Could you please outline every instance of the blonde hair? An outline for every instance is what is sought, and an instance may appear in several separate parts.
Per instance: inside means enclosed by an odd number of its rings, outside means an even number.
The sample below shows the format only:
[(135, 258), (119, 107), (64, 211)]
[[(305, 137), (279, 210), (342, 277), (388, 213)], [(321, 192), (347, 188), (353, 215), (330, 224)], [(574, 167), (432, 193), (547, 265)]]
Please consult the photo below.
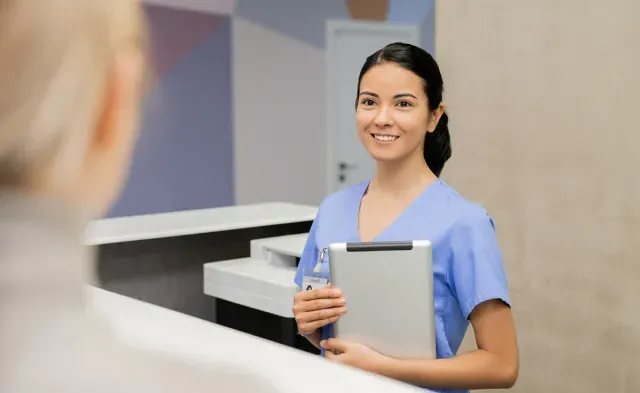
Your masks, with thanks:
[(138, 0), (0, 0), (0, 186), (17, 185), (25, 182), (36, 173), (45, 169), (52, 172), (56, 182), (64, 181), (79, 171), (98, 115), (110, 67), (119, 51), (138, 46), (144, 51), (146, 44), (141, 8)]

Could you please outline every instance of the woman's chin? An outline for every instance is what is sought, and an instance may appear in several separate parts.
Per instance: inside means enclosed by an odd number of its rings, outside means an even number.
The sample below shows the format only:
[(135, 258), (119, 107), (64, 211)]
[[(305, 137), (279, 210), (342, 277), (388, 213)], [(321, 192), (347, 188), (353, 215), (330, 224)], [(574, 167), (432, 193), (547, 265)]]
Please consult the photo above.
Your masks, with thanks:
[(394, 162), (406, 158), (408, 153), (406, 147), (401, 144), (398, 140), (386, 142), (381, 142), (369, 139), (365, 141), (364, 146), (372, 158), (378, 162)]
[(369, 152), (372, 157), (376, 162), (381, 163), (388, 163), (395, 162), (401, 160), (401, 155), (390, 151), (386, 151), (382, 152), (373, 150), (374, 151), (370, 150)]

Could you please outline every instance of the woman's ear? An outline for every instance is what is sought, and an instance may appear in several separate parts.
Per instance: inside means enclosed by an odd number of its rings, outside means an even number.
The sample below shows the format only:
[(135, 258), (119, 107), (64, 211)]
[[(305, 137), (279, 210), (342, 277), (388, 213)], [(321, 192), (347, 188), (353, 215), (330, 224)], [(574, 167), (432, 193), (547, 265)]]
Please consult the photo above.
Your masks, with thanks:
[(136, 120), (143, 76), (143, 67), (142, 54), (135, 50), (128, 50), (117, 55), (107, 74), (97, 125), (92, 143), (94, 149), (102, 150), (114, 148), (118, 144), (124, 133), (132, 133)]
[(106, 209), (120, 192), (129, 169), (132, 153), (137, 135), (141, 81), (144, 74), (144, 64), (142, 55), (137, 51), (126, 51), (117, 55), (107, 72), (99, 108), (97, 121), (89, 144), (83, 167), (83, 181), (79, 182), (79, 195), (98, 215), (102, 215)]
[(439, 121), (445, 110), (445, 105), (441, 102), (437, 108), (431, 112), (431, 114), (428, 126), (427, 132), (429, 133), (433, 133)]

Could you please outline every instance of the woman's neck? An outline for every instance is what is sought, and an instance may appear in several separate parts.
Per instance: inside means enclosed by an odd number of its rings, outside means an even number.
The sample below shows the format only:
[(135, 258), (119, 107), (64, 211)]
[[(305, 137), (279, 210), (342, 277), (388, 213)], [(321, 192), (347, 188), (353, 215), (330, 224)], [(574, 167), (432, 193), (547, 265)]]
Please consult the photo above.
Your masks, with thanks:
[(415, 155), (405, 159), (391, 162), (378, 162), (376, 175), (370, 185), (370, 189), (386, 194), (402, 194), (418, 189), (422, 190), (438, 178), (428, 167), (421, 154), (416, 157)]

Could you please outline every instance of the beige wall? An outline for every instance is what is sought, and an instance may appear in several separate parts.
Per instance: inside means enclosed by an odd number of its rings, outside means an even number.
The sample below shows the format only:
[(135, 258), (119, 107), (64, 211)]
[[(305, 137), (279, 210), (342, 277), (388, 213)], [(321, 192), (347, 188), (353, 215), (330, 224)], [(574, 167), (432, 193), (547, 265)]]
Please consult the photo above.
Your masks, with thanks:
[(495, 218), (509, 279), (521, 351), (521, 375), (514, 391), (526, 393), (589, 393), (640, 392), (640, 0), (439, 0), (436, 9), (436, 54), (444, 73), (454, 149), (453, 157), (443, 177), (466, 197), (483, 203)]

